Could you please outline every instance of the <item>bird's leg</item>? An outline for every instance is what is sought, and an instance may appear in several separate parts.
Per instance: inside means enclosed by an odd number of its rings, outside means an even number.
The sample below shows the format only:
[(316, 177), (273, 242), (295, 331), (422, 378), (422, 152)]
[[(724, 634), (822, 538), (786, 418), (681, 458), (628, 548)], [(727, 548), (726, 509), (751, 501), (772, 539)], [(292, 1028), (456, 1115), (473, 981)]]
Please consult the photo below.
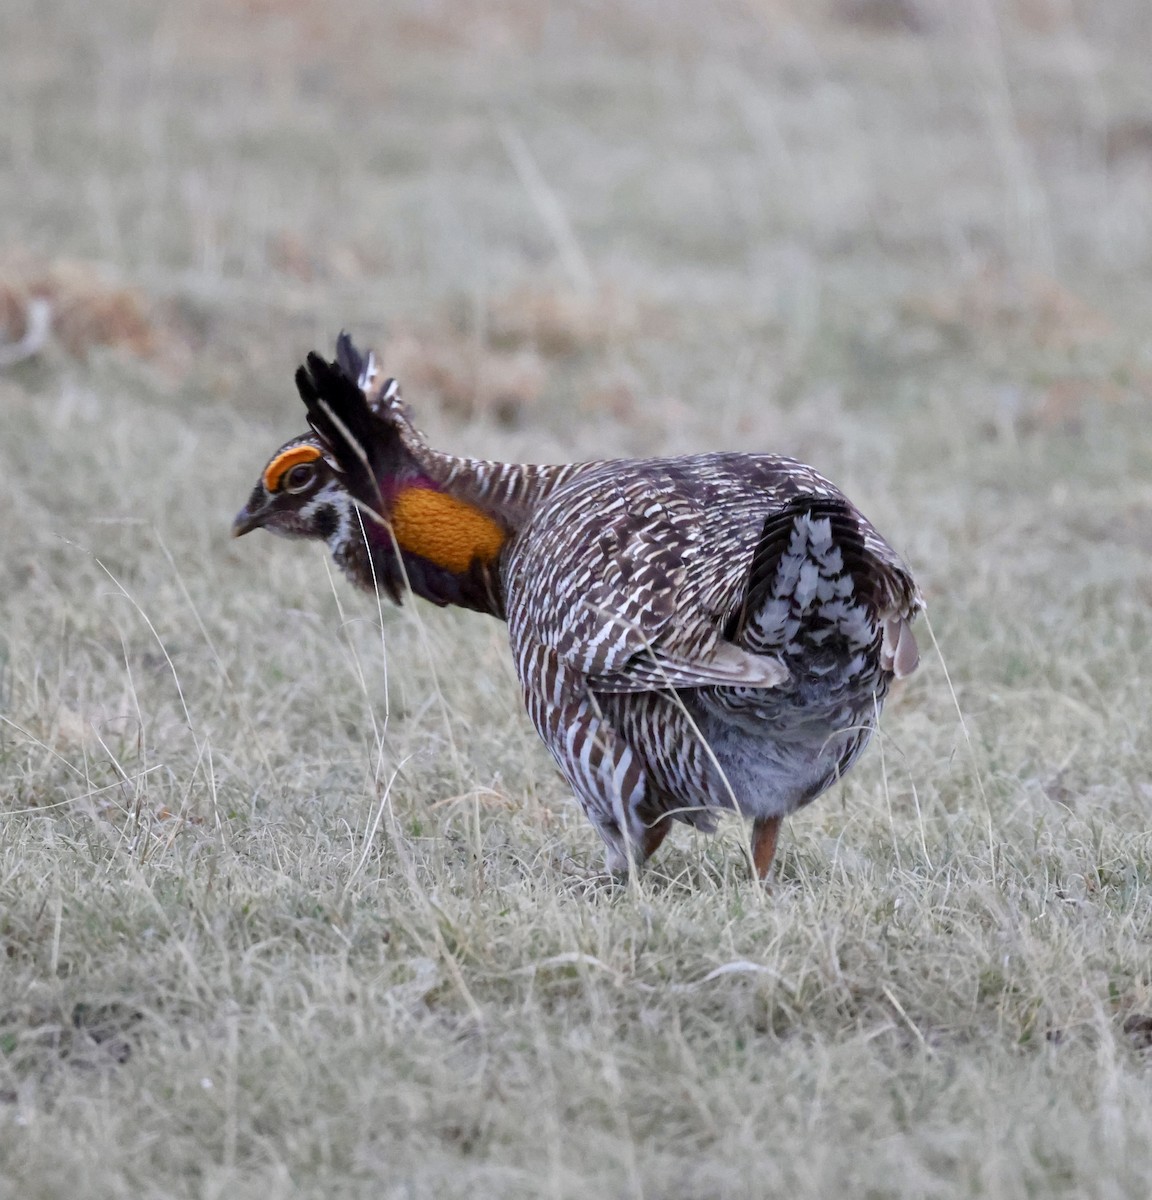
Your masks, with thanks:
[(782, 820), (781, 815), (767, 818), (761, 818), (754, 821), (752, 833), (752, 856), (757, 878), (762, 881), (766, 880), (772, 867), (776, 852), (778, 836)]
[(646, 826), (641, 843), (641, 862), (646, 862), (659, 847), (665, 838), (672, 825), (671, 819), (664, 817)]
[(663, 842), (672, 825), (672, 820), (665, 818), (648, 825), (643, 825), (639, 836), (627, 842), (614, 828), (611, 838), (606, 837), (605, 865), (609, 874), (618, 877), (627, 877), (631, 864), (639, 871)]

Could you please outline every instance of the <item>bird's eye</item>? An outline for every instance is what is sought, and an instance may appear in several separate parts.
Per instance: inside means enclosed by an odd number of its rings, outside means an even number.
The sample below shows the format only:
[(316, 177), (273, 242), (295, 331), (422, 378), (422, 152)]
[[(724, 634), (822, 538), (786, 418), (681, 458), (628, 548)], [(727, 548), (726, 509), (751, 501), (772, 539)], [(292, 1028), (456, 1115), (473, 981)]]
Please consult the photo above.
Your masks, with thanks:
[(285, 475), (283, 485), (286, 491), (293, 493), (301, 492), (311, 485), (315, 477), (315, 467), (310, 463), (299, 463), (291, 468)]

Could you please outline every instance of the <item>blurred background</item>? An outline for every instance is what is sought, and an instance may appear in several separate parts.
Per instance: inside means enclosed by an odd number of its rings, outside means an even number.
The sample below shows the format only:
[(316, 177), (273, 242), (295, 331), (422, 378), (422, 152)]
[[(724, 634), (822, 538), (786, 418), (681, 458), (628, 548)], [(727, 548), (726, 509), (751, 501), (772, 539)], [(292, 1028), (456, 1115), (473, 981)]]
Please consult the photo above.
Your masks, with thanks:
[[(227, 413), (266, 422), (273, 441), (301, 425), (289, 383), (295, 362), (344, 327), (382, 350), (426, 423), (476, 423), (460, 441), (542, 457), (739, 445), (794, 452), (863, 479), (950, 437), (1029, 438), (1064, 432), (1148, 392), (1144, 339), (1152, 247), (1152, 10), (1140, 0), (726, 0), (705, 6), (674, 0), (341, 0), (189, 0), (179, 3), (6, 0), (0, 20), (0, 326), (9, 342), (22, 337), (28, 297), (45, 296), (54, 308), (46, 369), (83, 381), (87, 364), (108, 358), (157, 405), (179, 405), (192, 425)], [(42, 381), (33, 365), (7, 377), (9, 389)]]
[[(1152, 619), (1152, 4), (1129, 0), (0, 0), (0, 976), (0, 1159), (23, 1195), (317, 1195), (393, 1176), (415, 1196), (551, 1195), (1148, 1195), (1148, 1102)], [(377, 607), (327, 572), (324, 550), (228, 531), (271, 452), (305, 425), (291, 376), (309, 349), (330, 352), (340, 328), (378, 350), (435, 444), (460, 453), (535, 461), (732, 448), (794, 454), (837, 481), (910, 562), (927, 596), (922, 668), (885, 710), (883, 736), (841, 787), (788, 823), (775, 897), (749, 891), (735, 821), (712, 841), (677, 831), (639, 890), (589, 895), (600, 848), (524, 718), (501, 625), (473, 614)]]

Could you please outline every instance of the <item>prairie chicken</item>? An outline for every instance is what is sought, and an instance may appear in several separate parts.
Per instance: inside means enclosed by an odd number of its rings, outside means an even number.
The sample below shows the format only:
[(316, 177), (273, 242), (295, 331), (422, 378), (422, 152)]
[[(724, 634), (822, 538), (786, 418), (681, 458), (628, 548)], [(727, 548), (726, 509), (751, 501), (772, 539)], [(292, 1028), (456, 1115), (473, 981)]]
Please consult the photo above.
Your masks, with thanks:
[(322, 539), (353, 582), (399, 601), (406, 590), (441, 606), (458, 605), (505, 619), (528, 715), (605, 843), (608, 869), (616, 873), (647, 861), (676, 819), (710, 831), (717, 810), (734, 810), (751, 819), (755, 871), (764, 878), (772, 864), (781, 819), (823, 792), (847, 770), (867, 744), (892, 679), (912, 673), (919, 658), (910, 625), (921, 605), (917, 586), (896, 553), (840, 491), (810, 467), (783, 456), (732, 453), (550, 465), (509, 464), (456, 457), (432, 449), (412, 423), (397, 386), (341, 334), (333, 364), (312, 353), (295, 377), (312, 430), (277, 450), (232, 527), (236, 537), (261, 526), (281, 535)]

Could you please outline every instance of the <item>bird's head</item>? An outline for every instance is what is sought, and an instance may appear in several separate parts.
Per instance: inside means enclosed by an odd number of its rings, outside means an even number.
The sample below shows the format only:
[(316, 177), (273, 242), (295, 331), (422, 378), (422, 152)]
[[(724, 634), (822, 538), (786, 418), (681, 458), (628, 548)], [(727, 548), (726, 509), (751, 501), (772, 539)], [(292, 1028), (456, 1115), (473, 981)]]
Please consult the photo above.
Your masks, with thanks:
[(315, 435), (305, 435), (293, 439), (279, 448), (266, 465), (245, 506), (235, 518), (232, 528), (233, 536), (239, 537), (259, 527), (282, 536), (312, 538), (329, 541), (348, 526), (352, 508), (351, 497)]
[[(380, 380), (373, 354), (362, 356), (345, 333), (338, 340), (336, 361), (328, 362), (313, 353), (297, 372), (296, 385), (307, 409), (310, 432), (287, 441), (269, 459), (243, 508), (232, 523), (232, 534), (238, 537), (260, 527), (282, 536), (326, 541), (337, 563), (364, 587), (381, 586), (397, 599), (401, 583), (392, 560), (393, 540), (380, 481), (395, 474), (392, 463), (401, 453), (393, 422), (389, 420), (389, 404), (400, 404), (395, 380)], [(383, 575), (375, 573), (367, 549), (377, 542)]]

